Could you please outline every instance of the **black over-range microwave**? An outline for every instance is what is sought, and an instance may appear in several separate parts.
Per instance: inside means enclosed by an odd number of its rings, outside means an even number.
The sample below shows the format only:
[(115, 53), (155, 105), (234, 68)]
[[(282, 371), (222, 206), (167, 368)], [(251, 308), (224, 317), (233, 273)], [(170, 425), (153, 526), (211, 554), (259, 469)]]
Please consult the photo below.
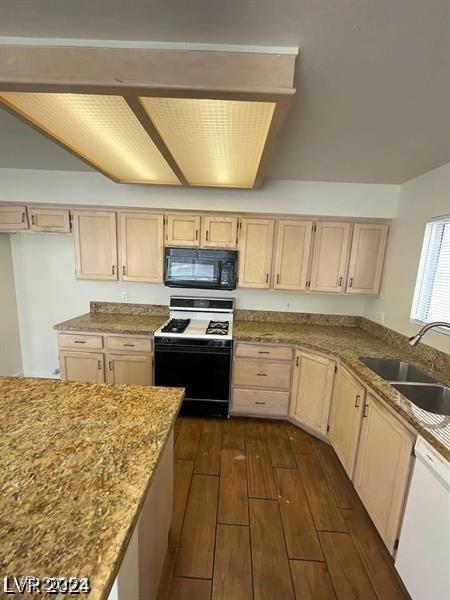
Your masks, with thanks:
[(206, 289), (232, 290), (236, 289), (238, 252), (234, 250), (223, 250), (180, 248), (165, 248), (164, 275), (164, 285), (171, 287)]

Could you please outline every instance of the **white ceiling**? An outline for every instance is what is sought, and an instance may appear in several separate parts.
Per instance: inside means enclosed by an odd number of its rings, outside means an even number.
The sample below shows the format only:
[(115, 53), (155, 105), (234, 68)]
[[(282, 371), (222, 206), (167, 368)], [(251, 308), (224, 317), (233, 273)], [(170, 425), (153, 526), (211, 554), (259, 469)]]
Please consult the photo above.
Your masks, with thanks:
[[(296, 75), (297, 94), (277, 151), (266, 175), (278, 179), (387, 183), (401, 183), (450, 160), (450, 133), (448, 111), (450, 96), (449, 19), (450, 5), (444, 0), (132, 0), (0, 0), (0, 36), (98, 39), (300, 46)], [(87, 170), (87, 166), (13, 117), (0, 110), (0, 167), (69, 170)]]

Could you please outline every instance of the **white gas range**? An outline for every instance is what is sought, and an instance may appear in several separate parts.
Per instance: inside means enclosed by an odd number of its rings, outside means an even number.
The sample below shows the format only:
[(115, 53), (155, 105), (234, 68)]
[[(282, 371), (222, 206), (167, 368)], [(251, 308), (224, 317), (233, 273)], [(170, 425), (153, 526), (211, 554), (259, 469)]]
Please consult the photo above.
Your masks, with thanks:
[(232, 352), (232, 342), (234, 299), (172, 296), (170, 300), (170, 318), (154, 333), (155, 349), (155, 384), (159, 386), (184, 387), (186, 391), (181, 413), (208, 416), (228, 417)]

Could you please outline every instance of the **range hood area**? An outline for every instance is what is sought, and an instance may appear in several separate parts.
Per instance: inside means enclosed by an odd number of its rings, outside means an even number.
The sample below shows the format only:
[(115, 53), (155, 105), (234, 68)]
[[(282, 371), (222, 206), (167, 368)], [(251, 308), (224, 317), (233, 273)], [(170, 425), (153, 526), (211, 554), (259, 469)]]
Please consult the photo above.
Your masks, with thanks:
[(3, 67), (0, 76), (0, 105), (117, 183), (127, 183), (242, 188), (252, 189), (260, 185), (270, 152), (281, 131), (295, 89), (293, 83), (296, 49), (273, 52), (214, 51), (164, 50), (128, 48), (2, 46), (1, 50)]

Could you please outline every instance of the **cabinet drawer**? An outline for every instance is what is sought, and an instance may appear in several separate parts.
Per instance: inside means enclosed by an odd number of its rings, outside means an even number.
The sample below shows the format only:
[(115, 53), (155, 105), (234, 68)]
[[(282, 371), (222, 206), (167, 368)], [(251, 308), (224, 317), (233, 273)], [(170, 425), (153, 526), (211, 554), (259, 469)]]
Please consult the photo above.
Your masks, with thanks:
[(146, 336), (139, 337), (125, 336), (106, 336), (106, 348), (109, 350), (120, 350), (136, 352), (152, 352), (152, 340)]
[(287, 415), (289, 403), (289, 392), (253, 390), (247, 389), (234, 389), (233, 394), (232, 411), (235, 413), (264, 414), (271, 415)]
[(293, 349), (288, 347), (261, 345), (248, 344), (238, 343), (235, 351), (236, 357), (257, 358), (265, 358), (277, 360), (292, 360), (293, 354)]
[(71, 334), (65, 333), (60, 333), (58, 337), (59, 345), (60, 347), (83, 350), (92, 349), (103, 349), (103, 337), (99, 335)]
[(278, 388), (287, 390), (290, 388), (291, 372), (291, 363), (275, 363), (241, 360), (236, 360), (234, 368), (234, 385), (241, 386), (249, 386), (263, 388)]

